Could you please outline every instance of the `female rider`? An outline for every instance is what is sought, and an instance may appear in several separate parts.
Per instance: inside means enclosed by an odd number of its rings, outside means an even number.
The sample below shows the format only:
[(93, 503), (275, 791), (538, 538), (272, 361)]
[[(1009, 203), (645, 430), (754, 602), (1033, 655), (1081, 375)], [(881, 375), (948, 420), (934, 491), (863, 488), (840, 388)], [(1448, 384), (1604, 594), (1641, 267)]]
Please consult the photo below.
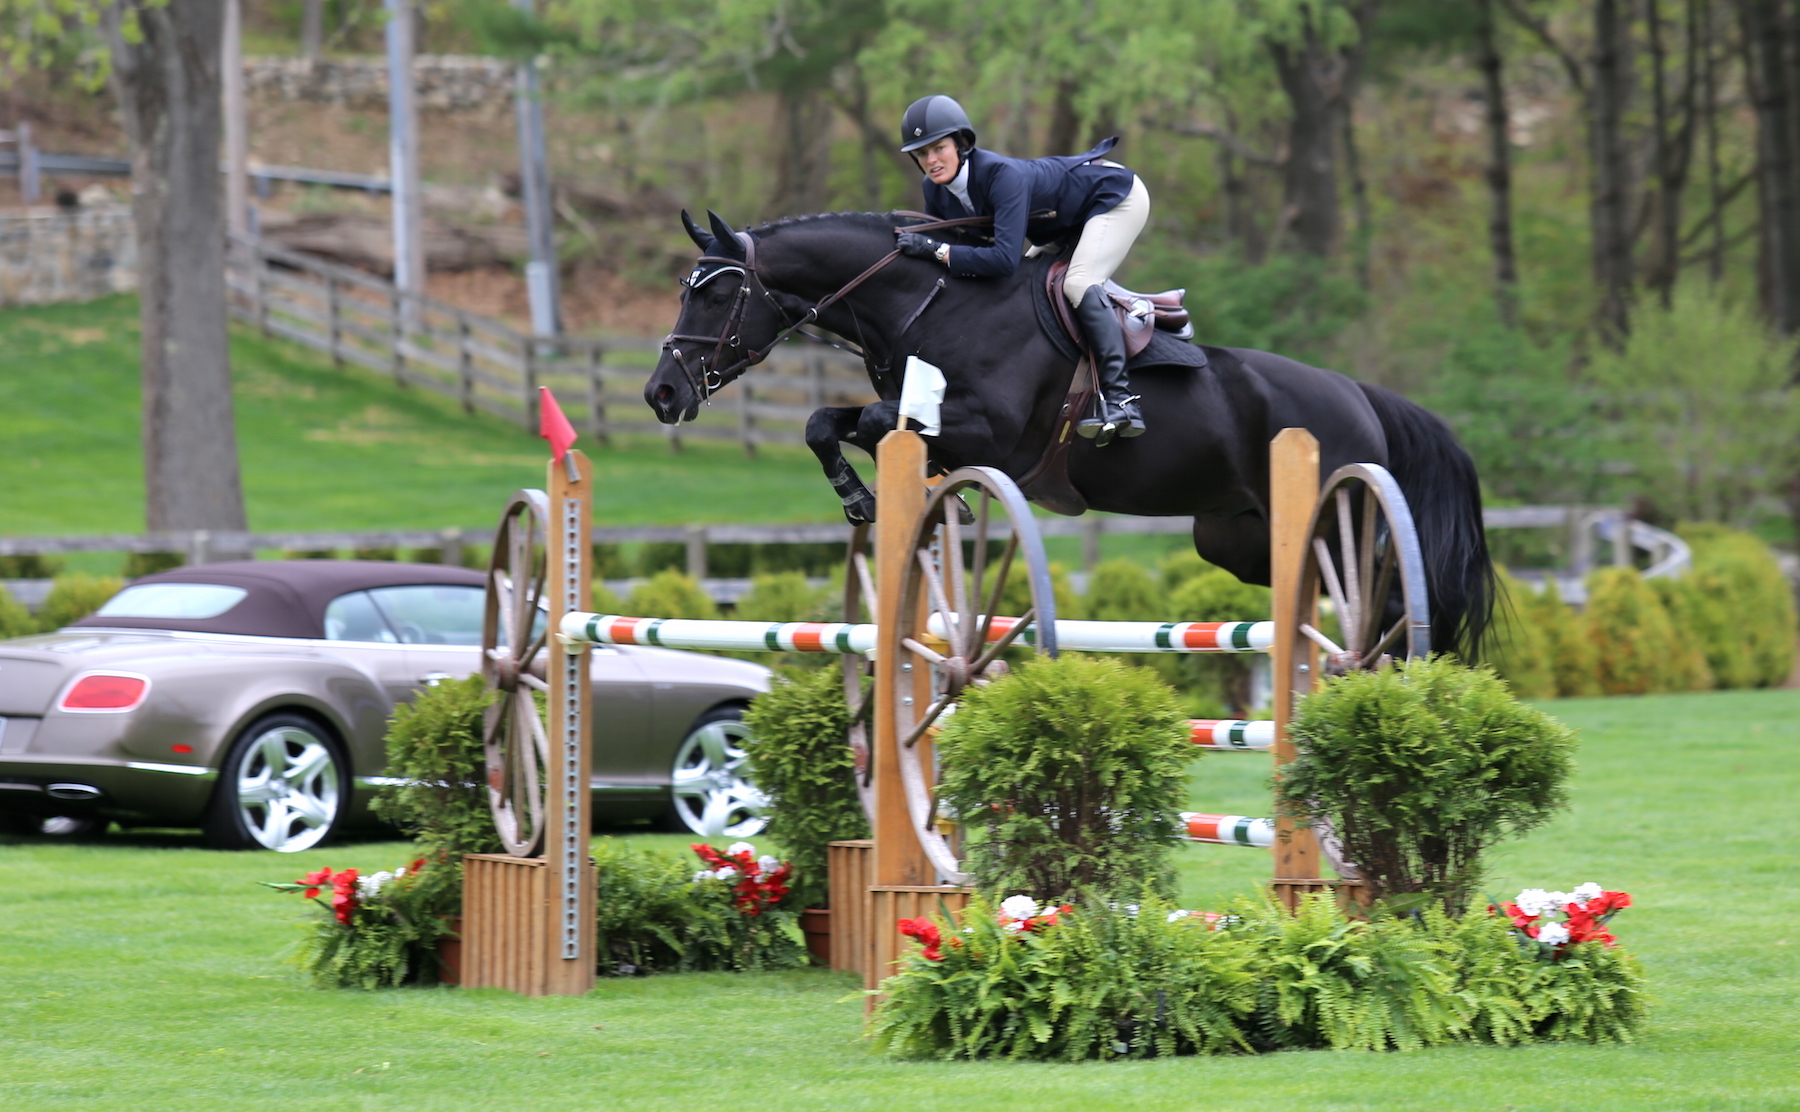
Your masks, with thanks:
[(1146, 427), (1127, 379), (1124, 340), (1103, 288), (1145, 225), (1149, 209), (1148, 190), (1129, 168), (1103, 159), (1119, 140), (1110, 137), (1083, 154), (1024, 160), (1005, 157), (975, 146), (976, 134), (963, 108), (952, 97), (937, 95), (918, 99), (905, 112), (901, 127), (902, 151), (911, 155), (924, 173), (925, 212), (941, 220), (972, 215), (993, 217), (992, 247), (942, 243), (922, 234), (899, 229), (897, 246), (905, 255), (936, 260), (958, 277), (1003, 277), (1016, 272), (1027, 239), (1039, 244), (1075, 239), (1063, 288), (1097, 367), (1102, 411), (1079, 421), (1077, 432), (1103, 445), (1115, 437), (1139, 436)]

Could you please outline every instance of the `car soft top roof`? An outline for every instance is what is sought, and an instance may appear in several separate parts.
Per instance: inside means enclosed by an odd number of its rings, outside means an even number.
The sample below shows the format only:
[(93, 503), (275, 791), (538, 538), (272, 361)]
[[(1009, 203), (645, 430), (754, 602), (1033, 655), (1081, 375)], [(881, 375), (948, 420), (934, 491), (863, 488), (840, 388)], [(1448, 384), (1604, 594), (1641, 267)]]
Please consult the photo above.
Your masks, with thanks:
[(486, 575), (474, 570), (446, 565), (346, 560), (228, 561), (169, 570), (132, 580), (132, 585), (155, 583), (203, 583), (243, 588), (249, 593), (221, 615), (205, 619), (174, 619), (89, 616), (72, 623), (72, 627), (131, 628), (314, 639), (324, 637), (324, 610), (332, 600), (351, 591), (388, 586), (448, 584), (483, 587)]

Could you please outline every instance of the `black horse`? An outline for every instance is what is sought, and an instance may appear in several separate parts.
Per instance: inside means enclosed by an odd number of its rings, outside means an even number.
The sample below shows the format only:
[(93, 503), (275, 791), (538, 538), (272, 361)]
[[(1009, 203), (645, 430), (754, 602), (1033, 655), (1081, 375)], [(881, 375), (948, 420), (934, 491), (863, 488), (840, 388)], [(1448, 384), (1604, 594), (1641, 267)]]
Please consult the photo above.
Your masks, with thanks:
[[(938, 264), (904, 257), (881, 262), (893, 249), (896, 229), (919, 219), (902, 214), (841, 213), (790, 218), (738, 233), (713, 213), (710, 234), (683, 214), (684, 225), (704, 254), (686, 280), (680, 317), (645, 388), (646, 401), (666, 425), (695, 417), (702, 402), (810, 321), (861, 346), (879, 402), (863, 407), (825, 407), (812, 414), (805, 434), (853, 523), (874, 520), (876, 500), (840, 451), (844, 441), (873, 454), (879, 439), (896, 426), (901, 377), (908, 354), (941, 367), (947, 380), (940, 434), (928, 440), (932, 467), (994, 466), (1017, 478), (1031, 470), (1046, 449), (1075, 369), (1068, 344), (1041, 325), (1042, 267), (1028, 262), (1011, 280), (950, 279)], [(1078, 438), (1068, 457), (1068, 478), (1093, 509), (1147, 516), (1193, 515), (1195, 551), (1249, 583), (1269, 584), (1269, 442), (1282, 428), (1305, 427), (1319, 440), (1322, 475), (1350, 462), (1380, 463), (1395, 474), (1421, 534), (1435, 648), (1474, 658), (1490, 615), (1493, 588), (1474, 464), (1439, 418), (1395, 393), (1267, 352), (1196, 346), (1160, 336), (1129, 368), (1149, 426), (1145, 435), (1098, 448)]]

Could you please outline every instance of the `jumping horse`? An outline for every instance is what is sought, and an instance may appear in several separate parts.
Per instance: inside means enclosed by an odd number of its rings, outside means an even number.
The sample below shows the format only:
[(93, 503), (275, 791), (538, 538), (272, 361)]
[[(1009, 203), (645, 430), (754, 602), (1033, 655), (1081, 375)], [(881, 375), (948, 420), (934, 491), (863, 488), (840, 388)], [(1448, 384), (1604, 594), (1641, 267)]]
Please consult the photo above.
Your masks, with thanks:
[[(683, 224), (702, 253), (684, 282), (681, 313), (643, 394), (663, 424), (692, 420), (703, 403), (790, 336), (813, 324), (859, 346), (879, 401), (863, 407), (821, 407), (809, 419), (805, 435), (853, 524), (875, 519), (876, 500), (840, 450), (845, 442), (872, 454), (881, 436), (896, 427), (901, 378), (909, 354), (941, 367), (947, 382), (939, 435), (929, 438), (932, 467), (992, 466), (1017, 479), (1032, 473), (1052, 439), (1077, 365), (1068, 345), (1042, 324), (1043, 267), (1029, 261), (1010, 279), (957, 279), (933, 262), (896, 256), (895, 228), (922, 226), (918, 214), (837, 213), (789, 218), (739, 232), (710, 212), (710, 232), (683, 212)], [(1191, 515), (1197, 554), (1250, 583), (1269, 584), (1269, 442), (1283, 427), (1307, 427), (1319, 441), (1321, 474), (1350, 462), (1379, 463), (1393, 473), (1411, 508), (1421, 540), (1435, 648), (1475, 658), (1493, 606), (1493, 582), (1474, 464), (1441, 419), (1396, 393), (1268, 352), (1197, 345), (1159, 337), (1128, 368), (1149, 426), (1144, 435), (1099, 447), (1075, 437), (1066, 455), (1067, 481), (1091, 509), (1145, 516)]]

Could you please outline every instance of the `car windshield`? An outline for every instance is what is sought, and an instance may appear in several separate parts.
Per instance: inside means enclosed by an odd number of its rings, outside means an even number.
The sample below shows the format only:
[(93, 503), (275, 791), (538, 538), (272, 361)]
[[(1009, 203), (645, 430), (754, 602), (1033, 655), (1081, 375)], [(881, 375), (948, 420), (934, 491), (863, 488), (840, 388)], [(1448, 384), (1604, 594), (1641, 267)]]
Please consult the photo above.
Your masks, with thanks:
[(214, 618), (228, 611), (247, 595), (247, 589), (232, 586), (192, 583), (152, 583), (128, 586), (102, 605), (97, 612), (98, 617), (199, 620)]
[(405, 644), (477, 645), (481, 644), (485, 594), (482, 587), (450, 585), (421, 585), (375, 588), (368, 592)]

